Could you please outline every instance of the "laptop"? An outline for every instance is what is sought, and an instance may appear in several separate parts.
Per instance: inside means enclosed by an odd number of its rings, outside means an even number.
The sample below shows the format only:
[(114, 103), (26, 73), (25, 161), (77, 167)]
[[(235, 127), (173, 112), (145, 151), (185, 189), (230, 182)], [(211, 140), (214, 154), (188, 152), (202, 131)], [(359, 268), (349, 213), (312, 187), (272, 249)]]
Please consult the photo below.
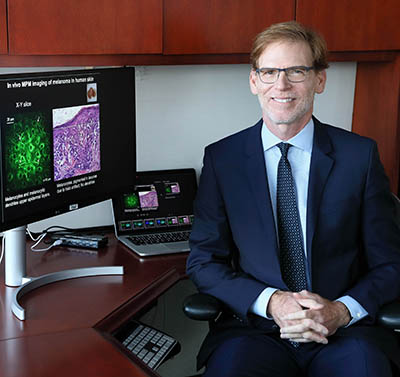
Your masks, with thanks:
[(197, 189), (196, 173), (194, 169), (187, 169), (178, 169), (137, 172), (136, 182), (131, 192), (127, 192), (112, 199), (115, 231), (117, 239), (141, 257), (182, 252), (189, 252), (188, 240), (193, 222), (193, 203)]

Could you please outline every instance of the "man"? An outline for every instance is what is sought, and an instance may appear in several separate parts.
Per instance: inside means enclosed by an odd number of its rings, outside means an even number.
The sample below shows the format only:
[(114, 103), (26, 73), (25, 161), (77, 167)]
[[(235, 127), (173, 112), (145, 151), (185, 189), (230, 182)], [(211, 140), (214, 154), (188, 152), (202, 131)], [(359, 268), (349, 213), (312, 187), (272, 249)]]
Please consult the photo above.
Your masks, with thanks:
[(285, 376), (391, 376), (390, 360), (398, 362), (399, 349), (392, 332), (374, 325), (376, 313), (382, 305), (400, 297), (400, 233), (395, 223), (393, 203), (387, 178), (380, 162), (375, 141), (322, 123), (312, 116), (315, 93), (322, 93), (326, 83), (327, 52), (324, 40), (316, 33), (294, 22), (273, 25), (256, 37), (251, 56), (250, 89), (259, 98), (263, 118), (256, 125), (206, 147), (202, 173), (195, 205), (195, 220), (191, 238), (191, 252), (188, 259), (187, 272), (200, 291), (218, 297), (228, 309), (212, 328), (203, 345), (198, 358), (199, 366), (206, 364), (206, 377)]

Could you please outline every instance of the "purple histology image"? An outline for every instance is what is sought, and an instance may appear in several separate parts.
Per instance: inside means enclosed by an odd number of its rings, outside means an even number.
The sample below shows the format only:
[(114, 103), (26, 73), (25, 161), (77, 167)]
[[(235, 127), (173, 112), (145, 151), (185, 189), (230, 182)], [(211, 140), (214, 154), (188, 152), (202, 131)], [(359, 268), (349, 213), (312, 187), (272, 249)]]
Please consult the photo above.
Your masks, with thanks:
[(99, 104), (85, 106), (77, 106), (69, 108), (55, 109), (53, 111), (54, 171), (54, 180), (57, 181), (93, 172), (100, 170), (100, 131)]
[(139, 192), (139, 195), (140, 205), (142, 209), (157, 208), (159, 204), (158, 203), (158, 199), (156, 190), (154, 189), (155, 190), (144, 192)]
[(171, 192), (173, 193), (175, 193), (179, 194), (180, 192), (180, 187), (178, 182), (177, 182), (171, 185)]

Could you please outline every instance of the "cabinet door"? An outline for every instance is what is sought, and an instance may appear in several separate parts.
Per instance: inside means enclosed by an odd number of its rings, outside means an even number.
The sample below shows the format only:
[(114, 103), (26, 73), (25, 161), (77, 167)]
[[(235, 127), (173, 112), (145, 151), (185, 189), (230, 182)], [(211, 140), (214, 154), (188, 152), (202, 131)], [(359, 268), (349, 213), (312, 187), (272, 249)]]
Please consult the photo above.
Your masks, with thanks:
[(215, 54), (246, 53), (250, 51), (253, 38), (258, 33), (273, 23), (294, 19), (295, 0), (249, 0), (244, 1), (236, 0), (203, 0), (199, 1), (187, 0), (164, 0), (165, 4), (164, 33), (164, 54)]
[(6, 12), (6, 0), (0, 0), (0, 54), (6, 54), (7, 52), (7, 28), (6, 23), (7, 25)]
[(162, 53), (162, 0), (81, 0), (77, 1), (63, 0), (8, 0), (8, 6), (10, 53), (17, 55), (45, 55), (70, 54), (74, 55), (87, 54), (127, 54)]
[(327, 41), (329, 51), (352, 51), (393, 50), (400, 49), (400, 30), (399, 26), (400, 12), (399, 0), (337, 0), (333, 1), (329, 0), (297, 0), (297, 6), (296, 19), (300, 22), (315, 28), (323, 34)]

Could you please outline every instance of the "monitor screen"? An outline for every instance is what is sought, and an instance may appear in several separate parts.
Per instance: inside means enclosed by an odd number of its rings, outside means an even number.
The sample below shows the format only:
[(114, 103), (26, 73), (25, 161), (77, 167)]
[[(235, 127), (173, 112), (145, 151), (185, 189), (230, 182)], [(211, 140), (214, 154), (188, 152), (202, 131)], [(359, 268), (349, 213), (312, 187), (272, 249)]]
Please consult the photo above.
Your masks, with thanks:
[(52, 216), (71, 211), (109, 198), (133, 185), (136, 169), (135, 126), (135, 84), (134, 68), (98, 68), (92, 69), (0, 75), (0, 82), (1, 168), (0, 203), (0, 232)]

